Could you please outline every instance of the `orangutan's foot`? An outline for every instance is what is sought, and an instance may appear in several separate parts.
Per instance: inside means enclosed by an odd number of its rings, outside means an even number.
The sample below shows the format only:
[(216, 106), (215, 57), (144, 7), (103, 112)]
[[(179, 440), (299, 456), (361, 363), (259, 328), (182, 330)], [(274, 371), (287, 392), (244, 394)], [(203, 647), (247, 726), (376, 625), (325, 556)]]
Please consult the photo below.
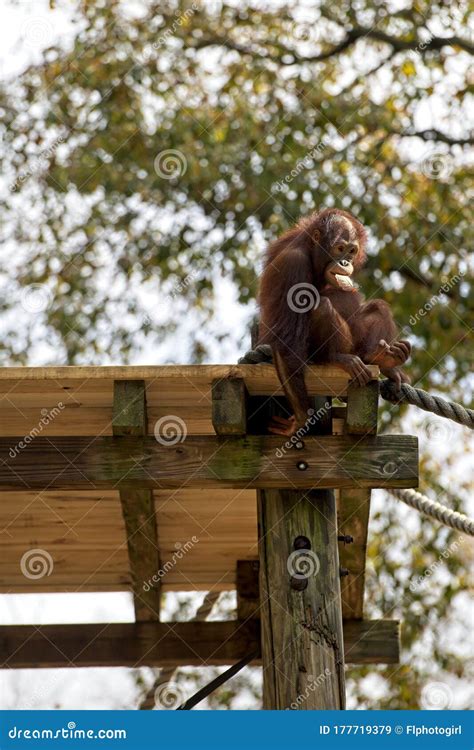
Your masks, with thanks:
[(270, 433), (277, 435), (289, 437), (296, 433), (297, 430), (296, 419), (294, 415), (288, 418), (277, 416), (272, 417), (268, 429)]

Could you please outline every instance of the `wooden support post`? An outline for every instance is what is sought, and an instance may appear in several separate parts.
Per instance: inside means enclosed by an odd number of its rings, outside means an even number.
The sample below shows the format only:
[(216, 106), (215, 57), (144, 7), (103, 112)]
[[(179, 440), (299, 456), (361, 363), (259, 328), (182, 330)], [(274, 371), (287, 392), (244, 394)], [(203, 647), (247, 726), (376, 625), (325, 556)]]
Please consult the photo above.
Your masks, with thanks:
[[(157, 574), (160, 568), (160, 562), (156, 521), (153, 493), (152, 489), (140, 489), (120, 489), (120, 497), (127, 539), (128, 554), (132, 581), (135, 615), (136, 621), (159, 620), (160, 606), (160, 591)], [(145, 436), (147, 431), (146, 397), (144, 381), (115, 381), (114, 386), (113, 419), (113, 436), (122, 436), (126, 435)]]
[(215, 431), (217, 435), (244, 435), (246, 432), (247, 414), (246, 404), (247, 400), (247, 393), (245, 383), (242, 378), (230, 378), (212, 381), (212, 420)]
[(237, 619), (243, 621), (260, 618), (259, 570), (259, 560), (237, 560), (236, 580), (237, 600)]
[[(257, 491), (258, 505), (263, 680), (263, 709), (343, 709), (345, 705), (344, 659), (335, 499), (332, 490), (287, 491), (270, 489)], [(307, 459), (303, 436), (297, 449), (282, 441), (281, 451), (289, 454), (304, 473)], [(319, 397), (314, 404), (316, 415), (327, 401)], [(312, 427), (312, 432), (324, 425), (323, 420)], [(279, 457), (277, 452), (273, 463), (278, 467)], [(261, 423), (261, 433), (268, 426)]]
[[(371, 493), (370, 489), (354, 487), (340, 489), (338, 516), (339, 524), (339, 534), (353, 537), (353, 542), (349, 544), (341, 544), (340, 553), (341, 565), (350, 572), (341, 582), (342, 605), (344, 618), (362, 619), (365, 579), (366, 554)], [(347, 396), (347, 410), (345, 430), (348, 434), (363, 435), (375, 435), (377, 431), (379, 386), (378, 381), (371, 381), (364, 387), (349, 386)]]
[(358, 434), (363, 435), (372, 434), (376, 434), (377, 430), (378, 410), (379, 386), (378, 381), (374, 380), (369, 382), (366, 386), (362, 387), (349, 385), (347, 395), (346, 431), (350, 434)]

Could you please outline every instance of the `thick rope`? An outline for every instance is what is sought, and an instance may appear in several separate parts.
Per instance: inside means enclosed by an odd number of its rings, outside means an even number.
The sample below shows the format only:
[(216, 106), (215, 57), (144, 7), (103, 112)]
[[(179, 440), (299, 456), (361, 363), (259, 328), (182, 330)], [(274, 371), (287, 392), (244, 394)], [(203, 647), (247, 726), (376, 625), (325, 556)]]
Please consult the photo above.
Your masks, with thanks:
[[(407, 384), (402, 384), (399, 391), (393, 381), (387, 379), (380, 381), (380, 393), (384, 399), (393, 403), (407, 402), (420, 408), (468, 427), (474, 430), (474, 411), (454, 402), (446, 400), (438, 396), (434, 396), (421, 389), (413, 387)], [(454, 511), (442, 505), (411, 489), (388, 490), (398, 499), (421, 512), (437, 520), (448, 527), (458, 529), (474, 537), (474, 521), (463, 514)], [(256, 364), (272, 362), (272, 348), (268, 345), (257, 345), (255, 349), (248, 351), (243, 357), (238, 360), (238, 364)]]
[[(155, 679), (144, 697), (141, 701), (139, 706), (139, 710), (150, 710), (154, 709), (156, 704), (155, 697), (156, 692), (159, 687), (172, 681), (176, 667), (163, 668)], [(206, 595), (203, 601), (191, 621), (205, 621), (210, 614), (220, 595), (220, 592), (209, 591)]]
[(382, 380), (380, 383), (380, 391), (383, 398), (393, 403), (406, 402), (416, 406), (422, 409), (436, 414), (468, 427), (474, 430), (474, 411), (463, 406), (455, 402), (448, 401), (438, 396), (434, 396), (419, 388), (415, 388), (407, 384), (402, 384), (399, 392), (394, 382), (390, 380)]
[(437, 520), (447, 527), (459, 530), (471, 536), (474, 536), (474, 520), (461, 513), (456, 512), (441, 504), (432, 500), (418, 492), (412, 489), (388, 489), (389, 493), (406, 504), (424, 514)]
[[(400, 391), (392, 380), (385, 379), (380, 382), (380, 392), (383, 398), (392, 403), (408, 403), (468, 427), (474, 430), (474, 410), (469, 409), (455, 402), (448, 401), (438, 396), (434, 396), (419, 388), (415, 388), (407, 384), (402, 384)], [(238, 360), (238, 364), (256, 364), (272, 362), (272, 351), (270, 345), (258, 345), (255, 349), (247, 352), (243, 357)]]
[(272, 354), (272, 350), (270, 345), (260, 344), (255, 347), (255, 349), (247, 351), (243, 357), (238, 360), (238, 364), (252, 364), (271, 363), (273, 358)]

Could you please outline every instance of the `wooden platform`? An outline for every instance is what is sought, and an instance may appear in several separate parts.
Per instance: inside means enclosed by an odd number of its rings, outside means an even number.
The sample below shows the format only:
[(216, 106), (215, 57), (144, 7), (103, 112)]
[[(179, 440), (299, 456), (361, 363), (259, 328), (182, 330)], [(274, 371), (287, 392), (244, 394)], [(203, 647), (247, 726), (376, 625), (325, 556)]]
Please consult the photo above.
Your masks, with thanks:
[[(183, 478), (170, 486), (160, 473), (165, 449), (153, 438), (157, 422), (174, 424), (186, 432), (186, 440), (176, 442), (176, 451), (218, 451), (224, 443), (217, 441), (212, 423), (211, 386), (216, 379), (243, 377), (249, 396), (282, 395), (275, 370), (271, 365), (217, 366), (2, 368), (0, 376), (0, 592), (116, 591), (129, 589), (131, 583), (119, 486), (133, 487), (136, 477), (153, 489), (161, 564), (168, 568), (161, 579), (163, 590), (223, 590), (235, 587), (237, 561), (257, 558), (256, 489), (260, 469), (251, 466), (243, 479), (233, 475), (228, 456), (219, 464), (206, 459), (206, 489), (195, 489), (192, 468), (183, 466)], [(314, 473), (306, 474), (306, 486), (322, 486), (323, 464), (346, 471), (341, 455), (351, 452), (351, 464), (361, 466), (360, 487), (417, 485), (416, 470), (411, 459), (390, 469), (391, 438), (341, 436), (340, 457), (332, 450), (320, 457), (322, 443), (308, 444), (309, 455), (314, 457)], [(145, 380), (149, 438), (136, 438), (137, 454), (132, 456), (139, 471), (118, 482), (105, 475), (106, 457), (101, 464), (99, 445), (108, 456), (122, 438), (113, 437), (112, 420), (114, 384), (118, 380)], [(347, 393), (348, 376), (337, 367), (308, 367), (307, 383), (310, 395), (342, 396)], [(53, 561), (49, 575), (26, 577), (21, 564), (24, 554), (34, 549), (45, 550)], [(281, 466), (272, 455), (283, 440), (266, 437), (265, 485), (285, 486)], [(364, 451), (372, 440), (371, 451), (380, 457), (369, 473)], [(414, 438), (400, 438), (400, 452), (413, 453)], [(71, 461), (69, 450), (75, 451), (75, 475), (68, 483)], [(157, 473), (150, 474), (148, 462), (153, 453)], [(341, 431), (341, 416), (334, 420), (335, 431)], [(83, 458), (94, 454), (93, 467)], [(252, 451), (251, 440), (246, 447), (248, 457)], [(294, 474), (304, 487), (303, 475)], [(54, 478), (49, 462), (54, 457)], [(342, 473), (339, 486), (344, 486)]]

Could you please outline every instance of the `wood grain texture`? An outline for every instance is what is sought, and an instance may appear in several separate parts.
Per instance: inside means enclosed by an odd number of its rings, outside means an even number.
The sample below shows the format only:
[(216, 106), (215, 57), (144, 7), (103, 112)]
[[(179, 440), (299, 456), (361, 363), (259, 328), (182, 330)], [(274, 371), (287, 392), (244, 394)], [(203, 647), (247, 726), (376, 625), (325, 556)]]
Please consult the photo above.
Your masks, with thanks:
[[(124, 488), (119, 491), (125, 528), (134, 602), (135, 617), (137, 621), (152, 620), (159, 620), (161, 594), (160, 579), (157, 574), (160, 569), (160, 559), (153, 493), (151, 489), (131, 488)], [(121, 380), (114, 383), (113, 422), (113, 432), (116, 437), (127, 435), (144, 436), (147, 432), (147, 417), (145, 387), (144, 381), (135, 381)]]
[[(250, 435), (244, 438), (191, 436), (173, 445), (163, 445), (152, 437), (80, 437), (36, 438), (27, 446), (12, 456), (12, 446), (19, 443), (23, 438), (0, 438), (0, 489), (53, 489), (74, 490), (83, 489), (148, 488), (161, 489), (187, 487), (277, 488), (400, 487), (416, 487), (418, 483), (418, 463), (417, 440), (414, 436), (392, 435), (376, 437), (330, 436), (306, 437), (304, 449), (296, 452), (291, 448), (282, 452), (282, 441), (278, 437)], [(298, 466), (302, 460), (308, 465), (302, 472)]]
[[(145, 380), (148, 389), (153, 384), (163, 392), (209, 392), (213, 380), (228, 378), (243, 378), (250, 395), (280, 395), (284, 393), (273, 365), (229, 365), (225, 365), (145, 366), (98, 366), (6, 367), (0, 368), (0, 379), (12, 384), (35, 380), (39, 386), (56, 381), (108, 382), (111, 386), (114, 380)], [(308, 366), (305, 370), (305, 378), (310, 395), (345, 395), (350, 377), (340, 368), (328, 365)], [(377, 378), (379, 374), (378, 366), (370, 366), (373, 377)]]
[(248, 619), (260, 619), (260, 613), (259, 573), (259, 562), (257, 558), (256, 560), (238, 560), (236, 572), (237, 608), (237, 616), (239, 620), (244, 621)]
[(212, 386), (212, 421), (214, 429), (217, 435), (244, 435), (246, 432), (247, 420), (247, 392), (243, 378), (228, 378), (213, 381)]
[[(130, 623), (117, 623), (4, 626), (0, 627), (0, 666), (4, 668), (46, 668), (107, 666), (112, 667), (126, 667), (151, 666), (160, 667), (183, 666), (216, 666), (234, 663), (253, 651), (259, 652), (260, 638), (258, 620), (246, 621), (228, 621), (160, 623), (156, 622)], [(344, 623), (345, 658), (347, 662), (363, 664), (382, 663), (393, 664), (399, 661), (399, 622), (390, 620), (354, 621)]]
[(371, 381), (366, 386), (362, 387), (350, 385), (348, 389), (347, 398), (346, 421), (346, 430), (348, 434), (362, 434), (360, 435), (375, 434), (377, 430), (379, 386), (378, 381)]
[[(341, 566), (349, 570), (349, 575), (341, 579), (342, 612), (345, 619), (354, 618), (363, 619), (366, 558), (371, 494), (370, 489), (350, 488), (341, 488), (338, 506), (338, 518), (339, 534), (352, 536), (354, 541), (350, 544), (340, 543)], [(362, 435), (373, 435), (377, 434), (378, 416), (379, 385), (376, 381), (368, 383), (365, 387), (350, 386), (348, 390), (345, 431), (349, 434)]]
[[(130, 590), (131, 584), (125, 528), (118, 491), (45, 491), (23, 490), (2, 492), (0, 506), (0, 592), (109, 591)], [(163, 591), (226, 589), (235, 588), (236, 560), (257, 556), (256, 497), (254, 490), (185, 489), (153, 492), (154, 497), (161, 565), (167, 570), (161, 578)], [(54, 564), (51, 574), (35, 580), (28, 579), (21, 572), (20, 561), (25, 551), (35, 548), (45, 549), (51, 556)], [(177, 545), (187, 550), (181, 558), (176, 557)], [(186, 544), (194, 537), (199, 541), (190, 547)]]
[[(262, 651), (264, 670), (264, 709), (340, 709), (345, 707), (343, 642), (340, 603), (339, 566), (337, 551), (336, 509), (333, 493), (329, 491), (308, 492), (304, 494), (279, 489), (258, 492), (262, 642)], [(311, 548), (302, 552), (308, 562), (307, 575), (300, 583), (307, 584), (303, 590), (294, 590), (291, 582), (300, 567), (294, 545), (294, 540), (302, 535), (309, 540)]]

